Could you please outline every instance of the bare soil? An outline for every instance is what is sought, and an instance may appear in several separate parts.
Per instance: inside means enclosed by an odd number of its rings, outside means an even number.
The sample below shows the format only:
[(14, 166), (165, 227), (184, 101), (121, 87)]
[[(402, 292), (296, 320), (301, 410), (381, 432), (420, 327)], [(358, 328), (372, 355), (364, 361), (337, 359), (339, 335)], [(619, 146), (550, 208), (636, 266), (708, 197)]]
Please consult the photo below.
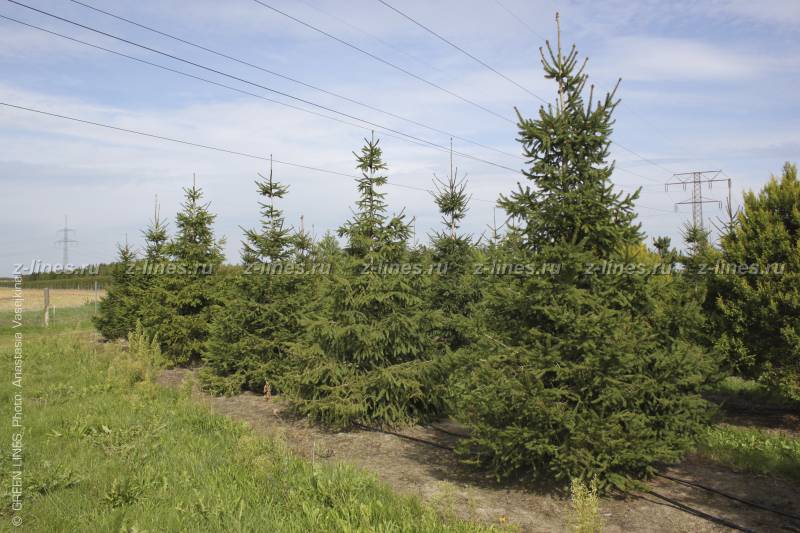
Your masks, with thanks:
[[(268, 436), (284, 439), (294, 453), (309, 460), (348, 463), (368, 471), (398, 492), (416, 495), (445, 513), (487, 524), (503, 524), (525, 532), (568, 531), (569, 497), (555, 491), (497, 483), (458, 462), (448, 447), (454, 443), (459, 428), (438, 423), (437, 428), (414, 426), (397, 432), (420, 441), (385, 433), (370, 431), (330, 432), (290, 415), (279, 396), (268, 400), (258, 394), (246, 393), (232, 397), (214, 397), (201, 392), (195, 387), (194, 395), (216, 412), (248, 423), (257, 431)], [(657, 476), (634, 496), (602, 499), (601, 510), (606, 532), (705, 532), (730, 530), (733, 525), (745, 531), (800, 531), (800, 521), (748, 506), (711, 492)], [(784, 480), (737, 472), (690, 456), (683, 463), (663, 469), (663, 474), (722, 491), (738, 498), (800, 516), (800, 487)], [(159, 381), (164, 385), (177, 386), (187, 378), (193, 379), (192, 371), (184, 369), (165, 370)], [(714, 517), (724, 519), (728, 525), (713, 521)]]

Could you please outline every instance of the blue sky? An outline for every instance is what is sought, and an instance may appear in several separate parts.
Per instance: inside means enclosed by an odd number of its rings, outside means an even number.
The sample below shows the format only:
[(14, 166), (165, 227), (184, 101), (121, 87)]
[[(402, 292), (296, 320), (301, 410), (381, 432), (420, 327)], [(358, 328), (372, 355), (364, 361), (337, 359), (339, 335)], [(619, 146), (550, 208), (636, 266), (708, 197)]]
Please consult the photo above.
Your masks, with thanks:
[[(675, 214), (673, 204), (689, 197), (683, 190), (663, 191), (672, 173), (720, 168), (732, 178), (735, 203), (745, 189), (757, 189), (788, 160), (800, 161), (800, 38), (800, 3), (795, 0), (623, 1), (394, 1), (394, 5), (550, 102), (556, 88), (542, 76), (537, 48), (555, 35), (554, 12), (561, 12), (562, 38), (588, 57), (591, 82), (605, 92), (623, 77), (612, 152), (618, 168), (613, 181), (626, 191), (643, 185), (638, 211), (647, 236), (670, 235), (677, 243), (681, 224), (691, 216), (685, 205)], [(8, 267), (17, 262), (60, 260), (56, 233), (66, 213), (80, 243), (71, 252), (71, 263), (109, 261), (125, 235), (137, 246), (157, 194), (165, 216), (172, 218), (181, 201), (181, 187), (190, 184), (194, 172), (218, 216), (217, 233), (227, 236), (227, 260), (238, 262), (241, 229), (257, 224), (257, 202), (253, 180), (265, 167), (264, 162), (118, 133), (0, 106), (0, 223), (0, 262)], [(147, 66), (0, 19), (0, 101), (162, 135), (352, 174), (353, 156), (370, 127), (348, 125)], [(172, 0), (132, 2), (84, 0), (88, 4), (384, 110), (512, 154), (507, 155), (455, 140), (455, 149), (514, 169), (523, 167), (514, 125), (382, 64), (248, 0)], [(524, 115), (535, 114), (541, 102), (373, 0), (264, 0), (270, 4), (510, 119), (516, 105)], [(20, 0), (26, 4), (224, 72), (446, 146), (449, 136), (399, 120), (182, 44), (90, 10), (68, 0)], [(318, 236), (339, 226), (349, 215), (356, 193), (350, 178), (276, 165), (275, 175), (292, 187), (283, 206), (292, 225), (302, 217)], [(3, 0), (0, 14), (144, 59), (312, 110), (309, 106), (58, 21)], [(447, 153), (381, 135), (391, 183), (429, 189), (433, 175), (447, 174)], [(493, 218), (493, 200), (514, 188), (520, 174), (456, 155), (459, 172), (467, 174), (475, 200), (464, 228), (480, 235)], [(387, 186), (390, 206), (414, 216), (420, 241), (439, 224), (435, 206), (425, 191)], [(720, 201), (727, 195), (722, 184), (703, 194)], [(722, 214), (714, 203), (706, 205), (706, 220)]]

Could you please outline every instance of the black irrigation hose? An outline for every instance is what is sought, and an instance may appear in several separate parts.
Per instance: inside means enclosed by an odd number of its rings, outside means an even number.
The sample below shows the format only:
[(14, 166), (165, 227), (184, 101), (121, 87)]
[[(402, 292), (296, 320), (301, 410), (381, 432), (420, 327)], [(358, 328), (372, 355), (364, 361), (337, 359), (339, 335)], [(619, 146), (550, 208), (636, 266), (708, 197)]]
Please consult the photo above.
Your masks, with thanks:
[(461, 438), (466, 438), (470, 436), (468, 435), (458, 433), (443, 429), (433, 425), (429, 425), (430, 428), (445, 434), (456, 437)]
[[(736, 530), (748, 533), (755, 533), (755, 531), (738, 525), (725, 519), (704, 512), (650, 490), (645, 492), (667, 502), (677, 509), (720, 525)], [(663, 474), (656, 474), (657, 476), (712, 492), (757, 509), (775, 513), (791, 519), (800, 520), (800, 517), (786, 513), (735, 497), (712, 488)], [(370, 427), (356, 423), (356, 426), (363, 430), (388, 434), (404, 439), (450, 451), (454, 451), (453, 447), (427, 440), (386, 430)], [(442, 433), (458, 437), (465, 436), (431, 425), (429, 427)]]
[[(785, 512), (750, 501), (742, 499), (714, 488), (703, 485), (664, 474), (654, 474), (657, 476), (713, 493), (751, 507), (780, 515), (787, 518), (800, 521), (800, 516)], [(433, 425), (427, 427), (429, 427), (437, 431), (456, 437), (464, 437), (464, 435), (443, 429)]]
[(355, 426), (363, 430), (367, 431), (383, 433), (395, 436), (404, 439), (428, 445), (452, 452), (455, 448), (445, 445), (419, 438), (394, 432), (392, 431), (375, 428), (371, 428), (362, 424), (356, 423)]
[(751, 507), (770, 512), (795, 520), (800, 521), (800, 516), (788, 513), (739, 498), (716, 489), (704, 485), (663, 474), (657, 474), (655, 475), (675, 482), (705, 490)]
[(748, 533), (755, 533), (755, 530), (749, 529), (738, 525), (725, 519), (714, 516), (689, 506), (678, 501), (667, 497), (647, 489), (646, 493), (663, 500), (667, 502), (674, 507), (687, 513), (720, 525), (722, 525), (731, 529)]

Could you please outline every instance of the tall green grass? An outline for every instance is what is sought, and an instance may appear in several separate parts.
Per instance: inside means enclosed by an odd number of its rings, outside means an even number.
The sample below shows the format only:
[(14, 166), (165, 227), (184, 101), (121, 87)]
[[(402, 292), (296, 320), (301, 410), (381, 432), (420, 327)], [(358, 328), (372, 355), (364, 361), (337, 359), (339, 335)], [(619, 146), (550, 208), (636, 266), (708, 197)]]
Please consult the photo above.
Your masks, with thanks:
[(749, 428), (720, 425), (709, 428), (698, 444), (698, 453), (709, 459), (743, 471), (780, 476), (800, 483), (800, 438), (753, 428)]
[[(30, 324), (24, 336), (24, 501), (21, 530), (46, 532), (71, 531), (247, 531), (294, 532), (347, 531), (481, 531), (480, 526), (442, 517), (415, 498), (397, 495), (365, 473), (346, 466), (309, 463), (292, 455), (283, 442), (259, 437), (241, 423), (215, 415), (193, 402), (186, 391), (167, 389), (152, 383), (120, 345), (92, 343), (87, 336), (59, 335), (55, 327), (46, 332)], [(8, 484), (4, 485), (0, 520), (7, 528), (10, 518)], [(15, 390), (5, 378), (0, 386), (0, 401), (8, 405)], [(85, 324), (89, 314), (85, 308), (72, 314), (73, 326)], [(11, 348), (10, 330), (4, 326), (0, 347), (8, 353)], [(12, 428), (4, 422), (0, 434), (2, 442), (10, 443)], [(12, 470), (8, 454), (1, 454), (0, 467), (5, 472)], [(11, 374), (10, 357), (3, 364), (7, 376)]]

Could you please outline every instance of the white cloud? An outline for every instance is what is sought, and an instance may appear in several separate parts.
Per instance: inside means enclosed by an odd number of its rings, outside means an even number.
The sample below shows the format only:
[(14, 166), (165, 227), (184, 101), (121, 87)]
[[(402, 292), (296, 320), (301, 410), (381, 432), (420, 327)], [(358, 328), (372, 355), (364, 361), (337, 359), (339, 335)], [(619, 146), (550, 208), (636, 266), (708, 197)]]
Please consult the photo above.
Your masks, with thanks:
[(640, 81), (672, 81), (676, 82), (706, 80), (716, 81), (750, 79), (760, 74), (768, 65), (761, 58), (717, 47), (708, 43), (690, 39), (656, 37), (632, 36), (614, 38), (607, 43), (602, 62), (605, 70), (612, 69), (625, 79)]
[(721, 4), (723, 8), (730, 12), (747, 19), (754, 20), (776, 25), (789, 25), (796, 26), (800, 21), (800, 3), (795, 0), (729, 0)]

